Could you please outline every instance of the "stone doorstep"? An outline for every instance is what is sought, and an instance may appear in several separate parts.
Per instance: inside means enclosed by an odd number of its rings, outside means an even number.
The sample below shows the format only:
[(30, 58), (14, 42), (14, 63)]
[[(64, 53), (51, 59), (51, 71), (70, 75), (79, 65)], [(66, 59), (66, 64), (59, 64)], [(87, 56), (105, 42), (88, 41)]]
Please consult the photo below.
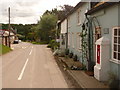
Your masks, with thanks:
[[(110, 87), (106, 86), (102, 83), (98, 81), (93, 77), (87, 75), (87, 73), (86, 75), (84, 71), (78, 70), (67, 70), (67, 71), (78, 83), (82, 88), (108, 88)], [(81, 66), (80, 62), (78, 62), (73, 61), (72, 59), (64, 59), (64, 57), (59, 57), (59, 59), (69, 67), (71, 67), (71, 65), (75, 64), (73, 65), (77, 65), (76, 63), (78, 63), (78, 65), (79, 66)], [(83, 78), (80, 78), (81, 77)]]

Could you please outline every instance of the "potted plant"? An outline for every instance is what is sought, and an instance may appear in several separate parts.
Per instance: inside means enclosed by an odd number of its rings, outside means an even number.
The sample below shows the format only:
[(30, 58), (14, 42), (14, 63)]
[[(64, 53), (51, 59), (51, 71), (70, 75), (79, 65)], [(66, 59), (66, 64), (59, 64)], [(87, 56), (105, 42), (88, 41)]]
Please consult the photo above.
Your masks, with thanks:
[(77, 61), (78, 58), (77, 55), (74, 55), (73, 60), (76, 61)]
[(69, 55), (69, 49), (65, 49), (65, 54), (68, 55)]
[(73, 52), (69, 53), (69, 57), (72, 58), (73, 57), (73, 53), (71, 53)]

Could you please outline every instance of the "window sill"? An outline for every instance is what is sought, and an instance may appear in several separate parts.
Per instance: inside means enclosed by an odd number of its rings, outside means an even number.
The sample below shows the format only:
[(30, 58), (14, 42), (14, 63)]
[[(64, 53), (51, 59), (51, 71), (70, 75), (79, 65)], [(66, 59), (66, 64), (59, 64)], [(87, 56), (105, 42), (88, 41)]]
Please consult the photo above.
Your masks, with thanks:
[(111, 62), (118, 64), (120, 64), (120, 61), (118, 60), (110, 59)]
[(71, 26), (68, 26), (68, 28), (71, 28)]
[(82, 50), (82, 48), (78, 48), (78, 51), (81, 52)]
[(78, 23), (77, 26), (80, 26), (81, 24), (82, 23)]

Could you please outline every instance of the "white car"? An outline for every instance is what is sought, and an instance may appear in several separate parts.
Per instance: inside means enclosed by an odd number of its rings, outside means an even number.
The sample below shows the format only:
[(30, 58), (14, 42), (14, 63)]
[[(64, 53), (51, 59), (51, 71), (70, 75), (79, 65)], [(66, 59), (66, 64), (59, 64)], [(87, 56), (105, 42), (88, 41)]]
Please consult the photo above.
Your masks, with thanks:
[(19, 44), (20, 43), (23, 41), (19, 40)]

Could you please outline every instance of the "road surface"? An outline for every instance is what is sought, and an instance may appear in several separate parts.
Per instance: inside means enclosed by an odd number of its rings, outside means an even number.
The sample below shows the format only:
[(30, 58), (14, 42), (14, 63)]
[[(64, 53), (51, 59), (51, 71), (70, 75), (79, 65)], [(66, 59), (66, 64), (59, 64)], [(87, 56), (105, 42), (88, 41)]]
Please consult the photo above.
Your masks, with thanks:
[(59, 68), (55, 61), (55, 60), (50, 49), (46, 48), (46, 45), (35, 45), (28, 43), (23, 42), (19, 44), (14, 44), (12, 47), (13, 51), (2, 56), (2, 88), (68, 88), (68, 86), (62, 74), (62, 73)]

